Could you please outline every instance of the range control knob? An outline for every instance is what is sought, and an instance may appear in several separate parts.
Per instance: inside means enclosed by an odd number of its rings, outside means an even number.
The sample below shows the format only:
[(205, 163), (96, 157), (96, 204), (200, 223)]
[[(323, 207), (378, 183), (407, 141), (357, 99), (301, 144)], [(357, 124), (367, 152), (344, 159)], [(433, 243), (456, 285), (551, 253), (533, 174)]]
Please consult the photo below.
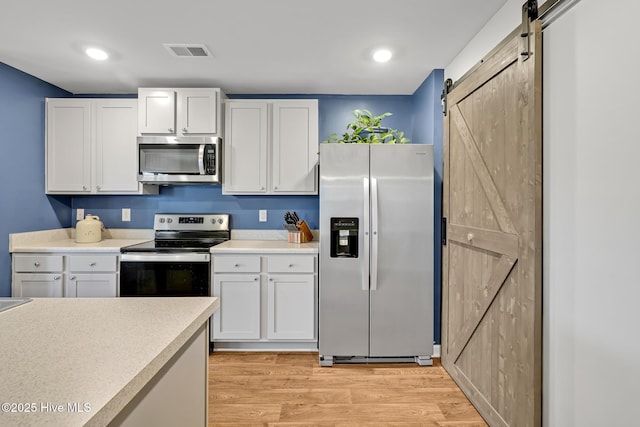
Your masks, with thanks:
[(222, 224), (223, 223), (223, 219), (221, 218), (219, 218), (218, 221), (219, 224)]
[(159, 221), (160, 223), (164, 223), (165, 222), (165, 218), (160, 218)]
[(167, 223), (172, 223), (173, 222), (172, 218), (168, 218), (167, 221)]

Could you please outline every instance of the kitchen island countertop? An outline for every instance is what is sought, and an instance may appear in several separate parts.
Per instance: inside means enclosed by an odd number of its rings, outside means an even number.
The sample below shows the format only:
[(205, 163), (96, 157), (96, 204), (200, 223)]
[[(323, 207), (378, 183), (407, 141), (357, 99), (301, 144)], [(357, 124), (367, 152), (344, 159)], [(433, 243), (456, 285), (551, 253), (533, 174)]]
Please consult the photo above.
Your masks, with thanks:
[[(205, 323), (219, 305), (218, 299), (210, 297), (189, 298), (40, 298), (0, 313), (0, 346), (3, 350), (0, 356), (0, 394), (3, 404), (0, 420), (1, 425), (107, 425), (165, 365)], [(26, 412), (27, 403), (32, 411)]]

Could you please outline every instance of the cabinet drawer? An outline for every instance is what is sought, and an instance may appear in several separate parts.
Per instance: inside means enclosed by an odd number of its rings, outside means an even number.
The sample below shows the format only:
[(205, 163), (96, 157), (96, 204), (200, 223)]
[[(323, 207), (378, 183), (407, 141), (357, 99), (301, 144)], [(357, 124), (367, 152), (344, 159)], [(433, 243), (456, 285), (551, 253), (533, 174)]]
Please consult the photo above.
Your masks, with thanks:
[(268, 256), (267, 264), (268, 272), (271, 273), (314, 273), (314, 256), (306, 255), (283, 255), (277, 256)]
[(99, 271), (103, 272), (107, 271), (111, 271), (115, 272), (117, 269), (117, 257), (114, 255), (73, 255), (69, 257), (69, 265), (70, 271), (79, 272), (86, 272)]
[(20, 254), (14, 256), (14, 267), (16, 272), (61, 272), (63, 269), (63, 255), (18, 255)]
[(260, 273), (260, 256), (246, 256), (213, 256), (213, 271), (217, 273), (220, 272), (243, 272)]

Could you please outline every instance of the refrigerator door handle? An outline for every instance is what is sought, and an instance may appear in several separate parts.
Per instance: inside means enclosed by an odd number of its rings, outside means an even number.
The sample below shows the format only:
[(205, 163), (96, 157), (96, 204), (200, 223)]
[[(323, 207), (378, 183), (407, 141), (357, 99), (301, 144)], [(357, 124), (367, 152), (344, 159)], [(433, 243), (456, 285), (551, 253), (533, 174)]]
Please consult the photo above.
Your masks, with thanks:
[(364, 233), (363, 234), (363, 253), (361, 265), (362, 271), (362, 291), (369, 291), (369, 250), (370, 238), (369, 234), (370, 226), (370, 219), (369, 184), (369, 178), (365, 177), (363, 180), (363, 199), (364, 203), (363, 226)]
[(372, 232), (371, 241), (371, 291), (377, 291), (377, 277), (378, 255), (378, 193), (377, 178), (371, 178), (371, 228)]

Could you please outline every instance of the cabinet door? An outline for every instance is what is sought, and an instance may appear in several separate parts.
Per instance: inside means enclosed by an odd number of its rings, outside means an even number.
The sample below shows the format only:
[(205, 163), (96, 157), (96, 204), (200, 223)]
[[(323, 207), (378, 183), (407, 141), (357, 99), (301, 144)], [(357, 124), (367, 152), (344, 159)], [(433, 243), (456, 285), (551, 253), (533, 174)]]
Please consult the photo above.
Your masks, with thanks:
[(224, 156), (225, 160), (223, 188), (223, 194), (262, 193), (267, 192), (267, 155), (268, 143), (267, 102), (226, 102), (225, 107), (225, 139)]
[(180, 89), (178, 92), (178, 102), (177, 106), (178, 122), (179, 127), (178, 132), (184, 135), (197, 134), (215, 134), (219, 133), (217, 124), (219, 115), (218, 108), (218, 104), (219, 90), (215, 89), (200, 88), (196, 89)]
[(318, 160), (318, 109), (316, 100), (306, 100), (302, 101), (274, 101), (273, 106), (273, 132), (272, 181), (272, 192), (277, 193), (294, 193), (317, 194), (317, 178), (316, 167)]
[(148, 134), (171, 135), (176, 133), (176, 93), (174, 90), (164, 89), (140, 88), (138, 92), (139, 111), (138, 112), (138, 131), (142, 134)]
[(59, 273), (43, 274), (35, 273), (16, 273), (14, 276), (14, 297), (63, 297), (63, 275)]
[(80, 193), (91, 191), (91, 101), (84, 99), (47, 99), (46, 104), (46, 193), (53, 192)]
[(117, 297), (117, 277), (115, 273), (89, 274), (77, 274), (71, 273), (68, 283), (66, 297)]
[(140, 185), (137, 180), (138, 166), (138, 155), (136, 142), (138, 115), (137, 108), (138, 102), (134, 99), (107, 99), (95, 101), (96, 155), (96, 192), (138, 193)]
[(261, 318), (260, 303), (261, 299), (260, 292), (260, 275), (214, 274), (213, 296), (220, 298), (220, 306), (213, 316), (213, 339), (260, 339), (260, 326)]
[(285, 274), (281, 275), (269, 275), (267, 290), (268, 294), (267, 317), (267, 339), (315, 339), (315, 276), (310, 274), (300, 275)]

